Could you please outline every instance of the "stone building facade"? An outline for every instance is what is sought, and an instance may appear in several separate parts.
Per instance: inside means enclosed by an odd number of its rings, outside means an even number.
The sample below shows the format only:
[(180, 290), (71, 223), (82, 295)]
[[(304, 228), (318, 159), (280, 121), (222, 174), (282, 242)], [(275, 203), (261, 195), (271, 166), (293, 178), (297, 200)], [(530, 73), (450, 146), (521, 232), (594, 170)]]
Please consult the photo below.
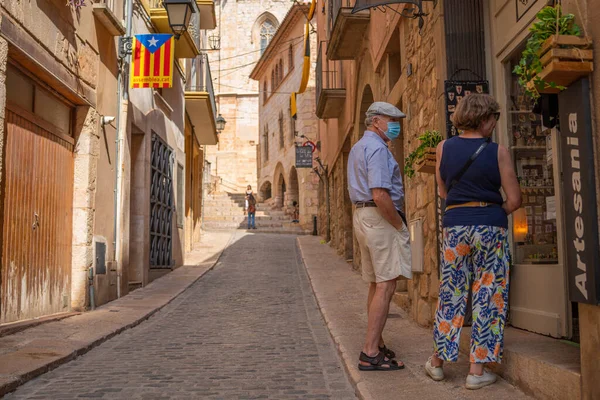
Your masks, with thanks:
[[(215, 116), (192, 118), (196, 127), (189, 123), (189, 92), (196, 93), (186, 86), (193, 74), (182, 60), (198, 57), (202, 30), (214, 28), (214, 5), (211, 18), (192, 20), (194, 39), (188, 31), (175, 46), (175, 58), (172, 89), (130, 89), (128, 99), (117, 97), (128, 85), (119, 67), (118, 36), (125, 35), (123, 1), (88, 3), (79, 8), (62, 2), (42, 1), (34, 4), (7, 0), (0, 7), (0, 114), (4, 119), (0, 125), (1, 188), (0, 201), (2, 257), (0, 287), (0, 323), (20, 321), (73, 310), (82, 310), (111, 301), (183, 264), (185, 235), (185, 173), (187, 169), (185, 132), (208, 144), (216, 143)], [(157, 2), (143, 1), (135, 4), (136, 12), (132, 19), (132, 34), (165, 33), (166, 12)], [(161, 199), (171, 212), (162, 215), (161, 226), (170, 232), (170, 242), (162, 247), (152, 243), (153, 227), (158, 216), (155, 205), (158, 192), (172, 197)], [(158, 144), (172, 157), (160, 166), (156, 149)], [(158, 191), (158, 169), (169, 185)], [(90, 300), (90, 272), (95, 296)]]
[[(303, 36), (309, 5), (297, 4), (290, 9), (249, 77), (258, 82), (263, 91), (259, 100), (259, 129), (258, 192), (260, 200), (270, 203), (276, 208), (282, 208), (291, 214), (293, 210), (293, 202), (298, 202), (300, 227), (310, 229), (318, 209), (318, 198), (317, 193), (319, 178), (311, 168), (296, 168), (296, 158), (295, 147), (316, 138), (317, 119), (315, 113), (314, 69), (312, 67), (306, 91), (297, 95), (297, 115), (295, 119), (291, 117), (290, 94), (298, 90), (302, 79), (304, 52), (304, 41)], [(311, 54), (311, 66), (317, 59), (314, 49)], [(315, 49), (316, 37), (311, 35), (311, 48)]]
[(249, 0), (247, 1), (216, 1), (218, 29), (210, 32), (209, 36), (220, 38), (220, 46), (218, 50), (210, 50), (210, 39), (207, 51), (212, 68), (219, 112), (227, 122), (225, 128), (219, 135), (219, 145), (206, 147), (206, 158), (211, 164), (211, 172), (219, 179), (221, 192), (240, 193), (245, 191), (247, 185), (257, 186), (257, 166), (256, 157), (259, 138), (258, 112), (259, 104), (259, 91), (258, 84), (249, 78), (250, 73), (290, 7), (291, 3), (285, 0), (271, 0), (267, 1)]
[[(347, 155), (364, 131), (364, 113), (372, 101), (386, 101), (396, 105), (408, 115), (402, 122), (402, 135), (390, 148), (402, 168), (405, 157), (419, 145), (418, 136), (427, 130), (438, 130), (446, 138), (446, 85), (483, 84), (501, 104), (502, 114), (493, 139), (510, 149), (524, 193), (529, 239), (517, 239), (513, 215), (508, 219), (513, 257), (511, 269), (510, 326), (505, 349), (506, 363), (496, 368), (504, 377), (538, 398), (595, 398), (599, 396), (593, 377), (599, 373), (590, 356), (600, 349), (599, 323), (600, 311), (599, 305), (574, 300), (574, 271), (578, 262), (568, 262), (569, 226), (573, 224), (561, 199), (569, 183), (562, 181), (560, 173), (561, 135), (573, 127), (562, 125), (563, 132), (553, 131), (539, 122), (549, 111), (541, 105), (541, 111), (526, 104), (512, 71), (523, 49), (536, 13), (549, 2), (525, 2), (461, 0), (454, 2), (423, 3), (426, 15), (420, 28), (418, 19), (406, 19), (393, 12), (384, 13), (374, 9), (351, 14), (351, 4), (347, 7), (328, 1), (317, 16), (319, 41), (326, 49), (326, 55), (317, 64), (317, 109), (321, 155), (330, 179), (320, 186), (319, 231), (341, 255), (353, 261), (354, 268), (360, 269), (360, 257), (352, 232), (352, 208), (347, 193)], [(419, 325), (431, 326), (434, 319), (439, 287), (440, 203), (433, 174), (417, 172), (413, 178), (404, 177), (406, 213), (414, 235), (423, 235), (422, 248), (413, 248), (413, 260), (423, 258), (422, 266), (413, 264), (413, 280), (399, 280), (395, 299)], [(598, 170), (598, 136), (594, 130), (598, 115), (597, 94), (598, 80), (594, 73), (586, 77), (590, 83), (590, 101), (586, 107), (588, 93), (576, 97), (582, 101), (580, 109), (590, 118), (595, 165), (588, 168)], [(564, 11), (574, 13), (585, 34), (597, 42), (597, 31), (592, 24), (591, 1), (561, 1)], [(523, 171), (528, 168), (544, 169), (545, 188), (536, 182), (532, 187)], [(552, 352), (559, 353), (566, 359), (573, 360), (572, 369), (565, 373), (563, 362), (545, 357)], [(529, 340), (539, 346), (532, 356), (518, 346), (519, 340)], [(546, 336), (581, 342), (581, 350), (570, 348)], [(515, 133), (535, 133), (525, 145)], [(517, 359), (532, 362), (526, 369), (516, 366)], [(542, 368), (549, 380), (542, 384), (537, 378)], [(525, 123), (538, 124), (540, 129), (525, 127), (521, 115), (525, 116)], [(600, 190), (596, 173), (596, 202)], [(597, 266), (587, 276), (599, 275)], [(341, 79), (326, 79), (332, 72)], [(558, 202), (554, 211), (549, 212), (554, 200)]]

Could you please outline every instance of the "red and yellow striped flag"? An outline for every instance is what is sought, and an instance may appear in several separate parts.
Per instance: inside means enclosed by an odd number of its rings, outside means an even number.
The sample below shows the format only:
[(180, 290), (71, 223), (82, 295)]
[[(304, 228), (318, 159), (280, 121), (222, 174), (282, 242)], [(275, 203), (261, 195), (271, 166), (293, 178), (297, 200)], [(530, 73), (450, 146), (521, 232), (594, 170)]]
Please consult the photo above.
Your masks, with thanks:
[(172, 34), (144, 34), (134, 36), (132, 46), (132, 59), (130, 77), (130, 88), (170, 88), (172, 83), (174, 56), (174, 39)]

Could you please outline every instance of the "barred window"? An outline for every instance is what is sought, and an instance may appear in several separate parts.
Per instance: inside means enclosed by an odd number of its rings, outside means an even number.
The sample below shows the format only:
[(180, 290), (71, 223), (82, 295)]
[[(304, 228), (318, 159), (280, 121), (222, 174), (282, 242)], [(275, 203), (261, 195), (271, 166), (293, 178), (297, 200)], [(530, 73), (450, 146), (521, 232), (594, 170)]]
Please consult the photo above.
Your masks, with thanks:
[(269, 157), (269, 139), (268, 126), (265, 126), (264, 133), (264, 148), (265, 162), (268, 161)]
[(283, 114), (284, 113), (280, 112), (279, 117), (279, 142), (280, 148), (283, 148), (284, 146), (284, 129), (283, 118)]

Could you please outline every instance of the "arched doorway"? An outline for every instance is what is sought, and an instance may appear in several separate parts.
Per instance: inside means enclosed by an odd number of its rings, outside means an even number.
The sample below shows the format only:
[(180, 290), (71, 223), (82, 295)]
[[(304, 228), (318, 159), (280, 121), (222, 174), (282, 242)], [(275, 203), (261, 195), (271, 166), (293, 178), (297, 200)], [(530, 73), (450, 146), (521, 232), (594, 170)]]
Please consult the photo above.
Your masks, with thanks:
[(283, 166), (280, 162), (275, 168), (274, 179), (273, 181), (275, 186), (274, 201), (276, 207), (280, 209), (284, 207), (285, 198), (286, 194), (286, 181)]
[(373, 93), (370, 85), (366, 85), (363, 91), (362, 99), (360, 105), (360, 111), (357, 116), (358, 120), (358, 133), (354, 141), (353, 139), (353, 144), (357, 142), (363, 136), (366, 129), (365, 120), (366, 116), (365, 115), (368, 109), (374, 101)]
[(272, 196), (272, 187), (271, 182), (267, 181), (262, 184), (262, 185), (259, 190), (259, 195), (262, 200), (262, 201), (266, 201), (270, 199)]
[(299, 193), (299, 189), (298, 176), (297, 171), (295, 167), (291, 167), (288, 182), (289, 182), (289, 186), (287, 194), (287, 199), (286, 199), (288, 203), (292, 203), (294, 201), (299, 202), (300, 198)]

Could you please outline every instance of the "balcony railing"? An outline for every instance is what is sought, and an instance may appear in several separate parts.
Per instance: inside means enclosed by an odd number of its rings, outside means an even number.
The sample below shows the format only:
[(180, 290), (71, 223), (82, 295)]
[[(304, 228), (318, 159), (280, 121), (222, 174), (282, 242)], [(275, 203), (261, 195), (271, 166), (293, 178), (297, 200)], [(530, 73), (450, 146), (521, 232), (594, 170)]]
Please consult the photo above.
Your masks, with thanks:
[(327, 41), (321, 41), (319, 45), (319, 49), (317, 57), (316, 74), (316, 88), (317, 116), (320, 118), (331, 118), (339, 116), (345, 97), (345, 91), (343, 71), (341, 61), (329, 61), (326, 55), (327, 51)]
[(330, 35), (332, 31), (335, 24), (336, 19), (339, 13), (339, 11), (342, 7), (347, 8), (353, 8), (355, 4), (356, 0), (329, 0), (329, 4), (328, 27), (328, 34)]
[(331, 60), (349, 60), (354, 59), (360, 53), (361, 45), (367, 29), (370, 19), (370, 10), (362, 10), (353, 14), (352, 10), (357, 0), (328, 0), (329, 7), (327, 25), (329, 43), (327, 57)]
[(216, 106), (213, 83), (211, 73), (209, 62), (207, 54), (203, 53), (193, 59), (186, 60), (186, 81), (185, 92), (205, 92), (209, 94), (214, 117), (216, 120)]

